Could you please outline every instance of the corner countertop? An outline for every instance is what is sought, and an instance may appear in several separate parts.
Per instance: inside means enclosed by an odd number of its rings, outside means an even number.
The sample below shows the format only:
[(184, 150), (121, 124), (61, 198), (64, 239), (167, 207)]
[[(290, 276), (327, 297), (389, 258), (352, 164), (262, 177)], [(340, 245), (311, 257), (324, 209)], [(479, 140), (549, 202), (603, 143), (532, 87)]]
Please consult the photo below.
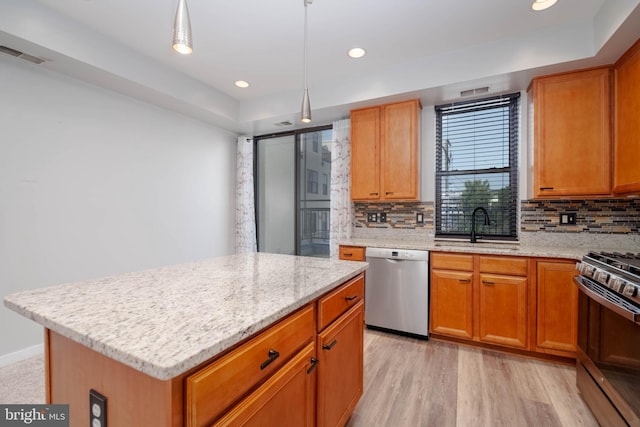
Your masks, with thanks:
[(253, 253), (227, 256), (198, 262), (165, 267), (110, 277), (21, 292), (5, 296), (4, 303), (7, 307), (47, 328), (146, 374), (161, 380), (171, 379), (209, 359), (366, 270), (368, 263), (264, 253)]
[(341, 241), (341, 245), (419, 250), (445, 252), (457, 252), (477, 254), (489, 254), (515, 256), (538, 257), (581, 260), (584, 255), (588, 253), (588, 250), (578, 247), (536, 246), (522, 244), (514, 242), (495, 243), (485, 242), (480, 242), (473, 244), (469, 242), (441, 240), (435, 240), (431, 239), (422, 241), (410, 240), (401, 240), (360, 238)]

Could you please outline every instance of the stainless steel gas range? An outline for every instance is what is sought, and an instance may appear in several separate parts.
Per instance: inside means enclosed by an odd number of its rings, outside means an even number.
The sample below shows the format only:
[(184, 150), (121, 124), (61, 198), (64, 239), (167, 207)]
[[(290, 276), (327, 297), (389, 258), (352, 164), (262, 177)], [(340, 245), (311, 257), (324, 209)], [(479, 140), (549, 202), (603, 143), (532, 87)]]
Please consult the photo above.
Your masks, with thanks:
[(576, 267), (581, 274), (575, 278), (580, 290), (579, 298), (577, 372), (577, 384), (582, 396), (602, 426), (640, 426), (640, 254), (595, 252), (589, 252)]

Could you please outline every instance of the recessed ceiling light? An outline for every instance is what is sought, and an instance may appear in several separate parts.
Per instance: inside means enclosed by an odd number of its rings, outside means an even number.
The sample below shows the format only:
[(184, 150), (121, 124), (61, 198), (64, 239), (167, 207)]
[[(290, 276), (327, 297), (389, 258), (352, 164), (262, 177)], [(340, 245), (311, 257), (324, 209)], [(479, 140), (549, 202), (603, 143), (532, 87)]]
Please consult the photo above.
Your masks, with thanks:
[(362, 48), (356, 47), (354, 48), (353, 48), (348, 51), (348, 55), (352, 58), (360, 58), (366, 55), (366, 50)]
[(552, 6), (558, 1), (556, 0), (535, 0), (532, 5), (531, 8), (535, 11), (541, 11), (551, 7)]
[(235, 85), (240, 88), (245, 88), (249, 87), (249, 83), (245, 81), (241, 80), (238, 80), (234, 82)]

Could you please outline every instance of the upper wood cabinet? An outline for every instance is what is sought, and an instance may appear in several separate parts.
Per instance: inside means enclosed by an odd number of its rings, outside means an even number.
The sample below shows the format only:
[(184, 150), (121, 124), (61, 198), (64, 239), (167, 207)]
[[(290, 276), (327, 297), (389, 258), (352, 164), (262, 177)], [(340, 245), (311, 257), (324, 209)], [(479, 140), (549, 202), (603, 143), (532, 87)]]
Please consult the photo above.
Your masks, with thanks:
[(612, 155), (611, 150), (611, 125), (612, 107), (611, 90), (612, 74), (611, 67), (602, 67), (561, 74), (534, 78), (532, 84), (534, 111), (534, 197), (538, 198), (576, 196), (606, 196), (611, 194)]
[(351, 111), (351, 200), (419, 200), (419, 156), (421, 106), (418, 99), (359, 109)]
[(638, 117), (640, 110), (640, 39), (620, 59), (615, 66), (615, 85), (614, 95), (615, 103), (614, 136), (614, 184), (613, 193), (618, 194), (640, 194), (640, 121)]

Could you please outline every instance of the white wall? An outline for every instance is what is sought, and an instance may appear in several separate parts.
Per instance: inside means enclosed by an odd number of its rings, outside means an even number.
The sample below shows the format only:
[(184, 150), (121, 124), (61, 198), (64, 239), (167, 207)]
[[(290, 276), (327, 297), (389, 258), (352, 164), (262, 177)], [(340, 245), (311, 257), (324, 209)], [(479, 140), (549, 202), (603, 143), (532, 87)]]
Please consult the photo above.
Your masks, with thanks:
[[(235, 135), (203, 123), (41, 68), (21, 60), (3, 56), (0, 60), (0, 244), (0, 297), (17, 291), (234, 253), (235, 191)], [(0, 361), (9, 362), (41, 344), (43, 336), (41, 327), (1, 305), (0, 310)]]

